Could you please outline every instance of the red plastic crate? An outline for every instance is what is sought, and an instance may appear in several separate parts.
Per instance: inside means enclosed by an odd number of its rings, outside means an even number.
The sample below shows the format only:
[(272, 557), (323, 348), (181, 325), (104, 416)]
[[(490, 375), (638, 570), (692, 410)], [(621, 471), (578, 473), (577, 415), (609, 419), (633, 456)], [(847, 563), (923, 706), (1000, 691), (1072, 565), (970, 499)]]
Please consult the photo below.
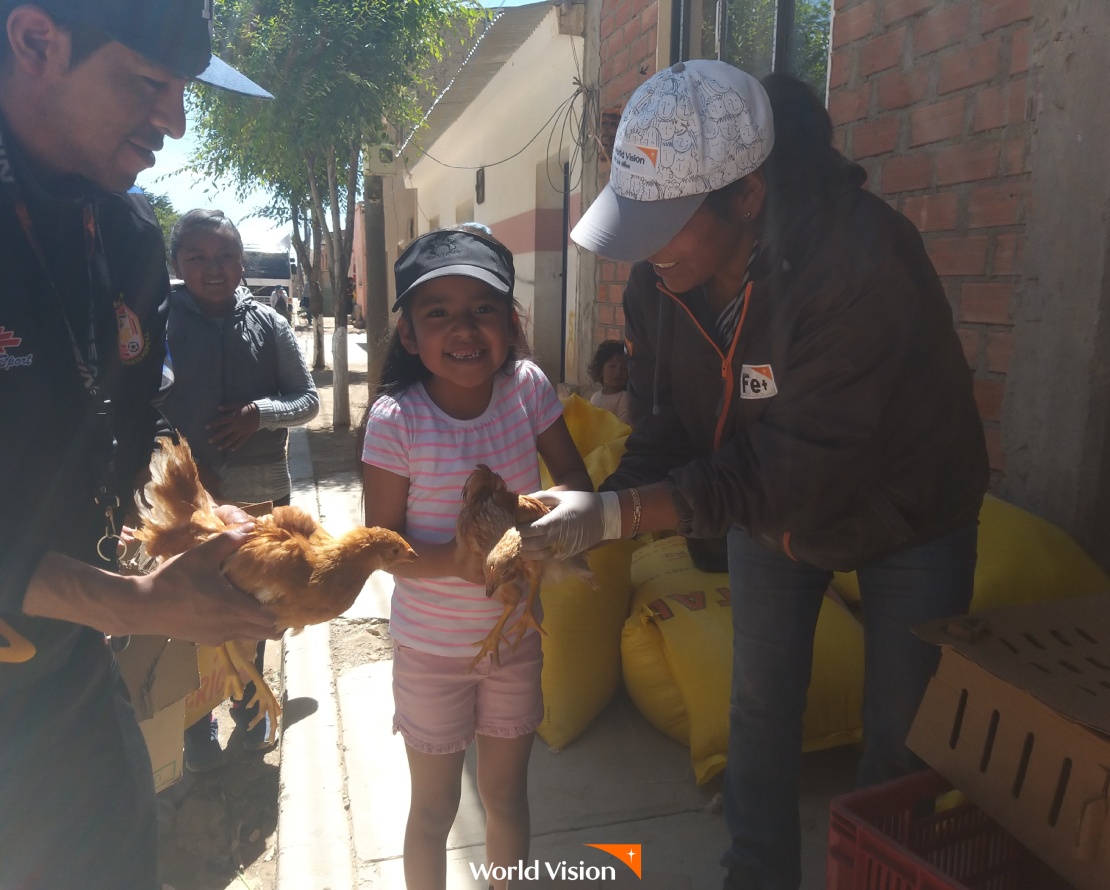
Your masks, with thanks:
[(825, 890), (1070, 890), (1071, 886), (1060, 878), (979, 808), (961, 797), (949, 795), (953, 787), (935, 771), (930, 770), (890, 782), (836, 797), (831, 802)]

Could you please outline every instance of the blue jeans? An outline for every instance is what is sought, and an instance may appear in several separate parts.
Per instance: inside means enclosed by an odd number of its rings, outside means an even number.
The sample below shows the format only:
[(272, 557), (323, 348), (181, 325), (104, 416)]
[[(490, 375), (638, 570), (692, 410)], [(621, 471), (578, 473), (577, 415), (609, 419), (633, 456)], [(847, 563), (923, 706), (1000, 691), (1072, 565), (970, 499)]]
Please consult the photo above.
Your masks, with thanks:
[[(803, 719), (811, 670), (813, 640), (822, 599), (832, 573), (769, 550), (736, 527), (727, 537), (734, 635), (729, 747), (724, 788), (725, 819), (733, 842), (722, 858), (738, 885), (753, 890), (796, 890), (800, 883), (800, 825), (798, 801)], [(858, 775), (860, 786), (880, 782), (921, 768), (920, 762), (903, 744), (928, 680), (936, 668), (940, 650), (914, 637), (910, 628), (938, 617), (966, 613), (970, 602), (976, 556), (977, 528), (973, 524), (930, 542), (879, 559), (858, 571), (863, 607), (865, 647), (864, 748)]]

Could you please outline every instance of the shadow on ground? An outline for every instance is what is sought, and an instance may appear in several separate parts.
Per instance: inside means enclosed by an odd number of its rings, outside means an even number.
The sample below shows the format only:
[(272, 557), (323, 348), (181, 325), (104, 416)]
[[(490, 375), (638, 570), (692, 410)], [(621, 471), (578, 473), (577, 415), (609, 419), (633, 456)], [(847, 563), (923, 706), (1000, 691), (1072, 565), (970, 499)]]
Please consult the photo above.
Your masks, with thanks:
[[(177, 890), (274, 890), (276, 883), (276, 834), (280, 780), (280, 746), (264, 753), (243, 751), (240, 731), (236, 728), (225, 701), (216, 711), (220, 726), (220, 740), (227, 754), (227, 763), (218, 770), (202, 775), (186, 773), (181, 780), (158, 796), (161, 879)], [(357, 429), (332, 429), (332, 370), (312, 371), (321, 399), (321, 411), (306, 427), (316, 479), (325, 483), (334, 474), (357, 472), (358, 465)], [(357, 370), (349, 373), (349, 399), (353, 423), (357, 426), (368, 401), (367, 373)], [(283, 702), (285, 726), (310, 716), (319, 706), (313, 699), (299, 698)], [(281, 646), (273, 644), (267, 647), (266, 679), (281, 698), (280, 673), (275, 669)]]
[(227, 760), (224, 766), (204, 774), (185, 773), (180, 781), (158, 795), (161, 879), (177, 890), (223, 890), (230, 886), (256, 888), (273, 887), (276, 873), (275, 847), (279, 789), (279, 756), (277, 750), (250, 753), (242, 748), (242, 730), (235, 728), (225, 704), (217, 713)]

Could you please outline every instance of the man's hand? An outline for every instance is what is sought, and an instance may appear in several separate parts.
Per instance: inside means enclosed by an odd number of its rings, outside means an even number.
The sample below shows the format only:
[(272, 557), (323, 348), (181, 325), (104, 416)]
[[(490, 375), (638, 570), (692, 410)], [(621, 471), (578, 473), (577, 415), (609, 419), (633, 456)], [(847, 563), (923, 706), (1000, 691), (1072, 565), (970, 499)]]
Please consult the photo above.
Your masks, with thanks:
[(619, 538), (621, 531), (619, 505), (615, 493), (595, 494), (590, 492), (546, 490), (530, 495), (552, 508), (551, 512), (531, 523), (519, 526), (525, 554), (535, 558), (547, 556), (563, 559), (589, 549), (604, 540)]
[(139, 588), (139, 597), (124, 633), (152, 633), (216, 646), (231, 639), (277, 639), (282, 634), (275, 628), (273, 617), (257, 600), (232, 585), (220, 571), (221, 564), (245, 541), (252, 527), (248, 525), (230, 530), (167, 561), (151, 574), (134, 578)]
[(150, 630), (130, 629), (131, 634), (156, 633), (177, 639), (188, 639), (206, 646), (215, 646), (232, 639), (278, 639), (282, 636), (274, 627), (273, 619), (258, 600), (231, 584), (219, 570), (224, 561), (242, 545), (252, 526), (240, 526), (170, 559), (149, 575), (139, 577), (141, 595), (147, 608), (141, 609), (143, 623), (152, 625)]
[(29, 583), (23, 602), (23, 612), (30, 616), (59, 619), (92, 627), (108, 635), (151, 634), (216, 645), (231, 639), (278, 639), (280, 634), (269, 611), (252, 597), (230, 584), (219, 570), (222, 564), (246, 539), (252, 527), (247, 525), (229, 530), (167, 561), (150, 575), (120, 576), (53, 552), (45, 554)]
[(211, 434), (209, 442), (217, 447), (219, 451), (229, 450), (233, 451), (240, 447), (260, 428), (260, 413), (257, 405), (252, 402), (221, 405), (218, 409), (221, 415), (218, 419), (208, 424), (206, 428)]

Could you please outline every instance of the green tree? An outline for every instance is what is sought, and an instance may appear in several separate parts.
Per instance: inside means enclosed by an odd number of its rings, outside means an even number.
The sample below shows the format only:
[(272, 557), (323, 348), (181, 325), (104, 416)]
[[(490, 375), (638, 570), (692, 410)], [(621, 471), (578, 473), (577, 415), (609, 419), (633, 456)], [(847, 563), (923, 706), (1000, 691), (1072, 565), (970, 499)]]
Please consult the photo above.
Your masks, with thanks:
[(166, 246), (168, 263), (170, 259), (168, 252), (172, 228), (181, 216), (174, 208), (168, 196), (164, 194), (146, 193), (146, 197), (151, 204), (163, 234), (163, 238)]
[[(345, 327), (353, 293), (347, 275), (352, 251), (355, 212), (361, 181), (361, 155), (364, 145), (385, 141), (384, 121), (410, 126), (418, 119), (414, 98), (421, 83), (420, 70), (442, 53), (444, 21), (473, 21), (475, 9), (463, 0), (217, 0), (215, 52), (273, 93), (272, 103), (247, 99), (216, 90), (195, 89), (189, 96), (201, 148), (192, 162), (193, 169), (209, 176), (229, 176), (242, 195), (259, 186), (268, 189), (275, 199), (263, 216), (293, 223), (293, 245), (308, 284), (314, 319), (322, 314), (322, 256), (336, 302), (336, 327)], [(388, 314), (385, 294), (372, 294), (376, 305), (368, 308), (368, 329), (372, 335), (384, 335)], [(313, 368), (323, 368), (323, 332), (316, 322)], [(336, 425), (344, 423), (337, 405)]]
[[(776, 0), (725, 0), (726, 12), (720, 58), (758, 77), (763, 77), (772, 70), (777, 6)], [(791, 61), (784, 69), (807, 82), (819, 96), (825, 96), (831, 12), (828, 0), (795, 0), (794, 25), (791, 35)], [(716, 41), (716, 21), (709, 16), (703, 25), (702, 46), (704, 55), (714, 56)]]

